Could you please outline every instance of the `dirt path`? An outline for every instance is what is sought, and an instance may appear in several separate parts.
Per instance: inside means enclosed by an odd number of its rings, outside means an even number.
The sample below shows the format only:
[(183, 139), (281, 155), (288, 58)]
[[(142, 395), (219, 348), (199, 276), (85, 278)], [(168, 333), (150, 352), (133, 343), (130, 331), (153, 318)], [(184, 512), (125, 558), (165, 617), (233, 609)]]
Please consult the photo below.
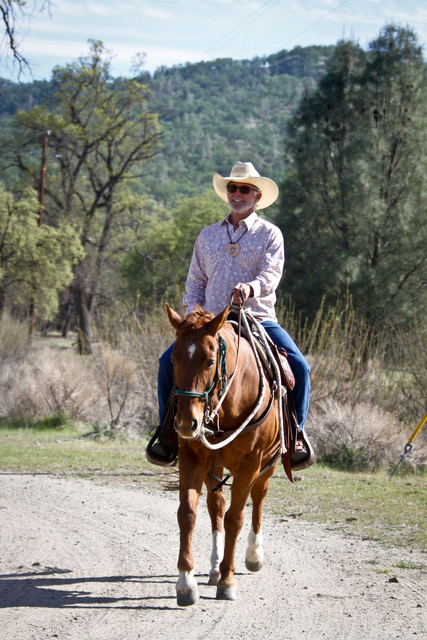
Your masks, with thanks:
[(0, 478), (0, 637), (4, 640), (123, 640), (148, 639), (191, 640), (213, 637), (217, 640), (258, 639), (271, 636), (283, 640), (346, 639), (383, 640), (427, 637), (427, 572), (412, 567), (426, 564), (426, 555), (408, 550), (382, 549), (369, 542), (343, 536), (324, 526), (269, 517), (264, 520), (265, 564), (259, 574), (249, 574), (244, 565), (247, 523), (240, 539), (237, 553), (239, 597), (235, 602), (215, 601), (215, 588), (207, 585), (210, 550), (210, 529), (203, 502), (200, 508), (195, 538), (196, 572), (201, 597), (198, 605), (180, 609), (175, 602), (176, 563), (178, 548), (176, 516), (177, 494), (142, 489), (135, 483), (123, 488), (99, 485), (89, 480), (31, 475), (2, 474)]

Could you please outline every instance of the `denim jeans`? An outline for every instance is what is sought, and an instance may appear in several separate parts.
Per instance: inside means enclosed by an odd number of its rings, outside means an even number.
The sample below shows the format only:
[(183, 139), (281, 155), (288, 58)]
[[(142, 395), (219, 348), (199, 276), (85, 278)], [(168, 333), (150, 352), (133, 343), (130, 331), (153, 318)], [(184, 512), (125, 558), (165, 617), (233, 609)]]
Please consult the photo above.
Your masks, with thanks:
[(309, 405), (310, 381), (309, 373), (310, 371), (310, 366), (301, 352), (287, 332), (278, 324), (272, 321), (266, 321), (261, 323), (271, 339), (278, 348), (284, 348), (287, 353), (289, 363), (295, 378), (295, 388), (291, 391), (295, 406), (298, 420), (299, 428), (303, 429), (306, 421)]
[[(266, 321), (261, 323), (270, 337), (277, 347), (285, 349), (288, 355), (288, 360), (295, 377), (295, 388), (291, 391), (295, 404), (299, 426), (300, 430), (304, 428), (309, 406), (310, 380), (309, 374), (310, 367), (305, 358), (287, 332), (278, 324), (272, 321)], [(159, 359), (158, 382), (159, 416), (159, 424), (161, 423), (168, 399), (170, 395), (173, 385), (173, 366), (171, 360), (171, 356), (173, 348), (173, 343), (163, 354)]]

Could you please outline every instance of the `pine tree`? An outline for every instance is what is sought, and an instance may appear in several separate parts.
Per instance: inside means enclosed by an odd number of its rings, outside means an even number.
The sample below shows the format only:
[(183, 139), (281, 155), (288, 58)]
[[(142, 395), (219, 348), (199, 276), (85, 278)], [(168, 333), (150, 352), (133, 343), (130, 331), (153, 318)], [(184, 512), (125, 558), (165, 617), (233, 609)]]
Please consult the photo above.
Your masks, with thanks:
[(348, 289), (355, 305), (374, 326), (405, 321), (422, 301), (419, 297), (426, 283), (426, 259), (422, 244), (426, 242), (426, 216), (422, 175), (427, 162), (425, 106), (427, 98), (422, 57), (414, 35), (410, 30), (386, 26), (366, 54), (350, 41), (339, 43), (318, 88), (303, 98), (290, 123), (287, 147), (288, 169), (282, 189), (281, 211), (278, 221), (284, 230), (287, 253), (287, 268), (282, 290), (291, 295), (298, 307), (310, 315), (315, 314), (323, 297), (331, 304)]

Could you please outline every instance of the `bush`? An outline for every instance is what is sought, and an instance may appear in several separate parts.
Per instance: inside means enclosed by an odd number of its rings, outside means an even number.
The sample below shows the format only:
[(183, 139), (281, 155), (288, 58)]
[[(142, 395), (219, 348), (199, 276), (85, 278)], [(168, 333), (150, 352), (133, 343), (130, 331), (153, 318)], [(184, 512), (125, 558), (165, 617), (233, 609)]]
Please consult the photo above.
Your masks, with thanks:
[[(282, 315), (282, 323), (296, 339), (312, 366), (312, 392), (307, 428), (319, 460), (343, 469), (378, 469), (396, 464), (408, 439), (422, 416), (424, 367), (421, 362), (426, 349), (426, 328), (416, 324), (399, 337), (374, 337), (356, 317), (348, 302), (333, 309), (320, 309), (313, 326), (301, 323), (291, 309)], [(117, 308), (114, 315), (103, 318), (103, 337), (94, 346), (93, 356), (78, 356), (71, 347), (58, 350), (51, 345), (56, 341), (35, 339), (30, 351), (21, 326), (11, 323), (11, 329), (0, 334), (0, 415), (21, 423), (58, 424), (65, 420), (89, 422), (93, 434), (118, 435), (132, 432), (147, 436), (157, 424), (157, 376), (158, 358), (175, 338), (163, 305), (152, 305), (142, 312), (137, 309)], [(407, 459), (409, 467), (421, 469), (425, 463), (427, 448), (425, 434), (421, 433)], [(17, 334), (20, 348), (14, 349), (9, 338)]]

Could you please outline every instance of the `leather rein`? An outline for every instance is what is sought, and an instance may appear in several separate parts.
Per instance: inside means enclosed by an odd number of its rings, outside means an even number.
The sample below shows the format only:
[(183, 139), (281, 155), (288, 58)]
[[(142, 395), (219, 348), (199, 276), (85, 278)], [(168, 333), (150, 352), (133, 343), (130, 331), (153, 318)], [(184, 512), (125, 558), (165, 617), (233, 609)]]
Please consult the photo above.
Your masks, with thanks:
[[(227, 379), (226, 358), (228, 347), (223, 337), (218, 332), (218, 360), (217, 369), (212, 383), (208, 389), (202, 392), (181, 390), (174, 386), (173, 391), (175, 396), (198, 398), (205, 400), (205, 412), (201, 432), (198, 437), (209, 450), (216, 450), (224, 447), (232, 441), (246, 429), (255, 429), (266, 419), (272, 409), (277, 392), (280, 390), (276, 381), (273, 385), (271, 398), (267, 408), (256, 422), (251, 422), (264, 401), (266, 388), (266, 381), (260, 357), (254, 342), (242, 304), (238, 307), (234, 307), (238, 312), (238, 336), (237, 353), (235, 367), (230, 379)], [(259, 391), (257, 401), (249, 416), (239, 427), (230, 431), (221, 431), (219, 428), (215, 430), (206, 425), (213, 424), (218, 415), (219, 410), (230, 388), (235, 376), (239, 359), (241, 336), (241, 329), (242, 319), (246, 329), (257, 364), (260, 380)], [(221, 384), (217, 395), (221, 398), (213, 410), (208, 412), (214, 391), (218, 384)], [(213, 437), (222, 439), (216, 443), (210, 443), (206, 437)]]

